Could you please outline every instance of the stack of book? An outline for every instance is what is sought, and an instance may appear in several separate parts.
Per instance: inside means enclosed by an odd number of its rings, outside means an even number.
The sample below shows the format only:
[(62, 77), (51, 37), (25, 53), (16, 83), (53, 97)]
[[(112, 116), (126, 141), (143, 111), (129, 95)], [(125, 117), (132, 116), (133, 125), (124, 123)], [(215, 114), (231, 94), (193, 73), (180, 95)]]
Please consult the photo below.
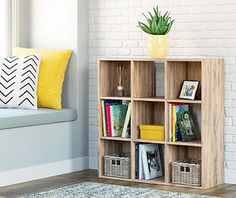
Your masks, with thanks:
[(153, 140), (164, 141), (165, 137), (165, 135), (163, 134), (165, 134), (164, 130), (165, 130), (163, 125), (140, 125), (140, 139), (147, 140)]
[(163, 176), (164, 165), (163, 161), (163, 150), (161, 146), (157, 144), (137, 144), (136, 147), (136, 178), (139, 179), (145, 179), (145, 180), (157, 178)]
[(128, 101), (108, 100), (102, 100), (102, 106), (103, 126), (103, 136), (106, 137), (122, 137), (126, 138), (130, 137), (130, 127), (131, 107), (131, 103), (127, 102)]
[(182, 141), (190, 141), (195, 139), (196, 138), (196, 134), (195, 127), (193, 121), (192, 116), (189, 110), (189, 105), (177, 103), (170, 103), (169, 106), (169, 124), (168, 122), (169, 127), (169, 131), (168, 138), (169, 142)]

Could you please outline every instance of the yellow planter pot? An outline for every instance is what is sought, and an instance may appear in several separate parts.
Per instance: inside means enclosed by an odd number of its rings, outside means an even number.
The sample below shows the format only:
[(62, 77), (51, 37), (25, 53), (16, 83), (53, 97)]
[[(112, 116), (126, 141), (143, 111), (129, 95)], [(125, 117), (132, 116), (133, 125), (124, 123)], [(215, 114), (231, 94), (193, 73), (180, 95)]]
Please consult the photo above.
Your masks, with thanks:
[(167, 54), (169, 47), (168, 36), (166, 35), (149, 35), (148, 42), (148, 48), (149, 56), (152, 58), (165, 58)]

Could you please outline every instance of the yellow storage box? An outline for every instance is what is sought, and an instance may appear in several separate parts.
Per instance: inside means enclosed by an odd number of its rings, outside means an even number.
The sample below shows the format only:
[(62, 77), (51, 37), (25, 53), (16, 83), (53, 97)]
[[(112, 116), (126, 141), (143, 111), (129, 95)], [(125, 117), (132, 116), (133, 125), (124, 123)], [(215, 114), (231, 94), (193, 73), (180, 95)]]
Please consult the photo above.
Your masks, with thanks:
[(162, 125), (140, 125), (140, 130), (151, 130), (164, 131), (164, 126)]
[(140, 125), (140, 139), (147, 140), (151, 140), (164, 141), (165, 139), (165, 133), (164, 126), (160, 125)]

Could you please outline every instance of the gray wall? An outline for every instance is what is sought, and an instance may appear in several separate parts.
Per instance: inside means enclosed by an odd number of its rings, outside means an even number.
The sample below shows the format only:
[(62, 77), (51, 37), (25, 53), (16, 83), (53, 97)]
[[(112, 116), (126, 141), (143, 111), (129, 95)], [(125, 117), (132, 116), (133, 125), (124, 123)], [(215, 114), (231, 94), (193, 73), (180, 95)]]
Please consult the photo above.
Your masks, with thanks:
[(2, 172), (24, 168), (51, 163), (80, 158), (88, 156), (88, 96), (87, 89), (88, 85), (87, 46), (87, 10), (87, 0), (49, 0), (30, 0), (28, 6), (28, 32), (28, 47), (52, 49), (63, 49), (68, 48), (73, 50), (73, 54), (66, 74), (63, 92), (63, 106), (76, 109), (78, 113), (78, 121), (63, 123), (38, 126), (21, 128), (4, 130), (0, 131), (0, 154), (2, 158), (0, 165), (0, 172)]

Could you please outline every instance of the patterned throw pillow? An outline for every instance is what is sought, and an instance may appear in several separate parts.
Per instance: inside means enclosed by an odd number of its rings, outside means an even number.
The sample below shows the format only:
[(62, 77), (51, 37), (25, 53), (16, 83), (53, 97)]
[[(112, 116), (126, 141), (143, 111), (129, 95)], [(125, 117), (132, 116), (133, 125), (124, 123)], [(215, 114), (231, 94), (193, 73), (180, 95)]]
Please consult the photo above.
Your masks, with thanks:
[(18, 56), (4, 57), (0, 57), (0, 107), (11, 108), (37, 109), (37, 94), (36, 96), (37, 89), (38, 77), (40, 62), (40, 55), (31, 55), (29, 56)]

